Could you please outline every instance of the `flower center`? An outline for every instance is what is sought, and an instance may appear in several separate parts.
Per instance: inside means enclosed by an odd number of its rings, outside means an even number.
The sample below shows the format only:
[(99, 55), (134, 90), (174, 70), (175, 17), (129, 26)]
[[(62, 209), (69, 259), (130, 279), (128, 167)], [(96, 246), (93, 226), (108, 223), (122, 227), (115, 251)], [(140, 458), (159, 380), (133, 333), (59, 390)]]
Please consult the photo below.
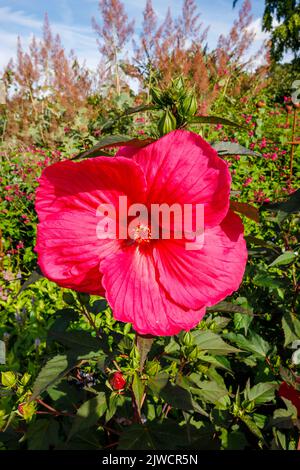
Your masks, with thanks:
[(151, 233), (150, 229), (147, 225), (139, 224), (135, 227), (133, 234), (133, 240), (139, 244), (146, 243), (150, 243), (151, 237)]

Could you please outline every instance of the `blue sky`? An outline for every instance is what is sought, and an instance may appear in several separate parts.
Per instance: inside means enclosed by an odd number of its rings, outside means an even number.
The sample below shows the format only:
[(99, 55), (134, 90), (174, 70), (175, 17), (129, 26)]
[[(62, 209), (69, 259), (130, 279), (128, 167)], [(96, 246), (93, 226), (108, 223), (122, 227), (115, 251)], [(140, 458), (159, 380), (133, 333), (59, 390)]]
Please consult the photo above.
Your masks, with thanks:
[[(86, 60), (87, 65), (94, 70), (99, 58), (95, 36), (91, 26), (91, 16), (99, 17), (98, 10), (98, 0), (53, 0), (49, 1), (35, 0), (0, 0), (0, 68), (6, 64), (10, 58), (15, 56), (17, 36), (21, 37), (22, 42), (26, 46), (33, 35), (40, 37), (44, 14), (48, 13), (53, 31), (59, 33), (67, 50), (73, 49), (81, 61)], [(214, 47), (219, 34), (228, 32), (238, 12), (238, 7), (232, 9), (232, 0), (197, 0), (197, 4), (201, 13), (201, 19), (205, 26), (211, 25), (208, 35), (208, 43), (210, 48)], [(137, 33), (142, 21), (142, 14), (146, 0), (123, 0), (129, 17), (135, 19)], [(153, 0), (153, 5), (159, 18), (163, 19), (169, 5), (173, 14), (176, 18), (181, 9), (182, 0)], [(260, 30), (260, 24), (265, 0), (252, 0), (252, 6), (254, 19), (253, 26), (257, 34), (255, 47), (258, 48), (265, 36)], [(243, 2), (239, 0), (238, 6)]]

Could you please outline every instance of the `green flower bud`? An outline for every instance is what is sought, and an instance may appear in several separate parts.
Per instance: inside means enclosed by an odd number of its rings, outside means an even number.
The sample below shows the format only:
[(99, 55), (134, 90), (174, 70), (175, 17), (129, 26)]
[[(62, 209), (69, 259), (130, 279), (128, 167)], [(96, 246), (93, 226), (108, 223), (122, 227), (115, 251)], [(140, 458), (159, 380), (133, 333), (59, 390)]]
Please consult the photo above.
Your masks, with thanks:
[(190, 94), (186, 95), (181, 104), (181, 109), (180, 109), (183, 115), (184, 116), (191, 117), (189, 116), (194, 116), (197, 110), (197, 101), (195, 95), (192, 93), (188, 93)]
[(185, 87), (185, 85), (184, 81), (182, 77), (178, 77), (172, 81), (172, 87), (175, 91), (180, 93), (184, 91)]
[(160, 135), (164, 135), (176, 129), (176, 125), (177, 125), (175, 116), (173, 115), (171, 111), (167, 110), (166, 110), (163, 115), (158, 124), (158, 129), (160, 133)]
[(190, 332), (186, 332), (184, 335), (183, 340), (183, 344), (186, 346), (192, 346), (193, 342), (193, 338)]

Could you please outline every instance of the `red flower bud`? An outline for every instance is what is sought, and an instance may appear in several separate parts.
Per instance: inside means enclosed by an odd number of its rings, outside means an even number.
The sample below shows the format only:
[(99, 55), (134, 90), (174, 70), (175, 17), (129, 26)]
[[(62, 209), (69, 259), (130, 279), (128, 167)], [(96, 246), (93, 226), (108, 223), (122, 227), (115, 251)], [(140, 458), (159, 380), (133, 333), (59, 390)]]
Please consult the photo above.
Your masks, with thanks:
[(110, 378), (109, 380), (110, 384), (114, 390), (120, 390), (124, 388), (126, 384), (126, 381), (121, 372), (115, 372)]

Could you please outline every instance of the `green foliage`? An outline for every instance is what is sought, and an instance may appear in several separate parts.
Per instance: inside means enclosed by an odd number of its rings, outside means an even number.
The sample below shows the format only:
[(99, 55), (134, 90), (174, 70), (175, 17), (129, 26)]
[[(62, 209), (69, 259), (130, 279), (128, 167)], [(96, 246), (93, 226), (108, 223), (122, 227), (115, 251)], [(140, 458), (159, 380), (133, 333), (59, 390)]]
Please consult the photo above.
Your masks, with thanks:
[(263, 18), (263, 29), (271, 34), (272, 45), (271, 46), (271, 54), (276, 61), (282, 59), (284, 53), (291, 51), (297, 59), (299, 55), (300, 45), (300, 2), (297, 0), (276, 0), (265, 0), (265, 8)]
[[(271, 91), (244, 103), (220, 95), (213, 106), (213, 116), (196, 116), (192, 90), (188, 89), (184, 79), (174, 79), (168, 89), (153, 84), (151, 105), (134, 103), (130, 93), (111, 100), (109, 110), (103, 108), (103, 100), (92, 100), (99, 108), (99, 115), (88, 120), (86, 114), (78, 113), (78, 123), (70, 123), (71, 131), (66, 134), (54, 154), (49, 148), (4, 149), (1, 158), (1, 215), (3, 276), (0, 282), (0, 352), (1, 383), (0, 388), (0, 449), (178, 449), (296, 449), (299, 437), (299, 420), (296, 407), (277, 393), (282, 380), (296, 387), (300, 366), (292, 361), (294, 342), (300, 340), (299, 297), (299, 219), (300, 205), (296, 182), (300, 175), (299, 149), (295, 149), (295, 164), (292, 179), (289, 173), (289, 148), (291, 117), (283, 104), (274, 103)], [(60, 289), (36, 271), (36, 257), (34, 252), (36, 219), (33, 202), (36, 180), (44, 166), (64, 158), (90, 158), (101, 154), (114, 155), (116, 148), (124, 144), (140, 148), (167, 131), (169, 126), (185, 127), (197, 132), (213, 145), (228, 164), (232, 174), (232, 209), (240, 213), (244, 222), (249, 258), (244, 280), (238, 292), (217, 305), (208, 308), (205, 317), (196, 328), (173, 337), (136, 337), (130, 325), (115, 321), (105, 299)], [(120, 390), (113, 390), (110, 379), (116, 371), (122, 374), (126, 385)], [(101, 135), (96, 138), (92, 133), (101, 128)], [(259, 98), (266, 103), (261, 107), (256, 105)], [(80, 124), (86, 123), (88, 130), (80, 130)]]

